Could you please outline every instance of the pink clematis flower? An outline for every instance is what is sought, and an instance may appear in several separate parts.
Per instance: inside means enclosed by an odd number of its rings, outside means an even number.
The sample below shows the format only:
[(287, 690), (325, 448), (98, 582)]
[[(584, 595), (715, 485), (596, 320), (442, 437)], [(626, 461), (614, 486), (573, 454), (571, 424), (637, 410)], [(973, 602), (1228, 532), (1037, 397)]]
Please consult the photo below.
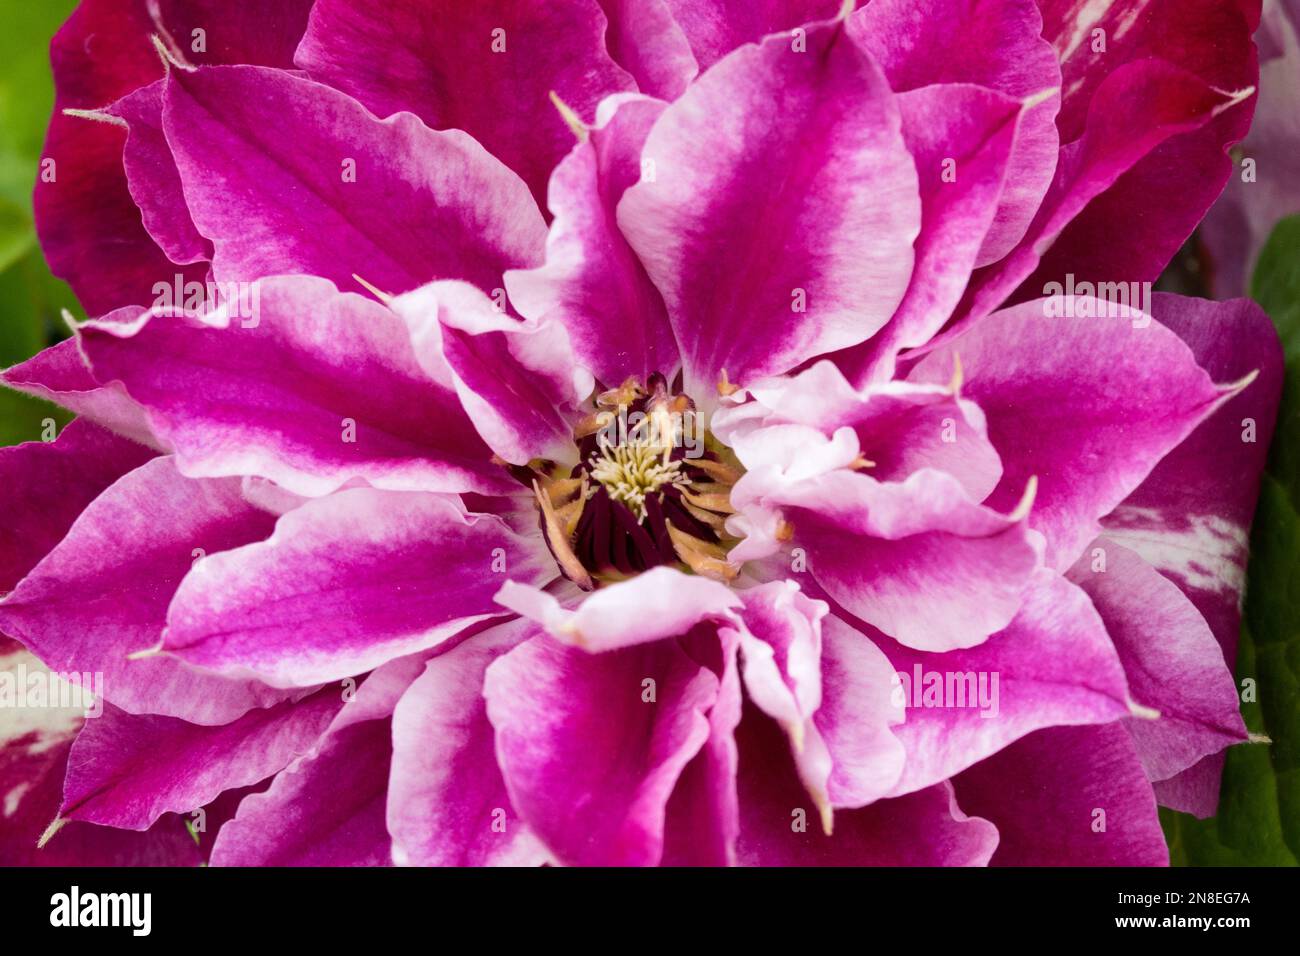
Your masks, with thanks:
[(4, 540), (0, 630), (53, 670), (102, 674), (104, 714), (16, 735), (1, 759), (21, 825), (3, 859), (193, 860), (177, 816), (205, 808), (213, 864), (975, 864), (1167, 862), (1156, 803), (1212, 814), (1224, 748), (1247, 739), (1231, 674), (1249, 524), (1281, 386), (1280, 348), (1255, 305), (1139, 296), (1120, 309), (1101, 285), (1153, 281), (1222, 188), (1254, 105), (1256, 1), (1121, 0), (1105, 8), (1063, 0), (746, 0), (257, 1), (223, 6), (201, 0), (85, 0), (52, 45), (60, 99), (46, 152), (58, 171), (36, 193), (44, 250), (93, 315), (69, 340), (4, 373), (4, 382), (78, 413), (57, 441), (0, 450), (15, 526)]

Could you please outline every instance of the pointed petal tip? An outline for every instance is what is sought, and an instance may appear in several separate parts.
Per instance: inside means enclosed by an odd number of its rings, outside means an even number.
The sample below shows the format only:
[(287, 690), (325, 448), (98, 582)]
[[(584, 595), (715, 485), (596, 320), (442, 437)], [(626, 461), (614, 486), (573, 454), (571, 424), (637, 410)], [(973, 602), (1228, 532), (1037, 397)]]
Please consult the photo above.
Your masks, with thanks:
[(556, 91), (552, 90), (549, 93), (549, 98), (575, 137), (580, 142), (586, 142), (589, 137), (589, 128), (574, 109), (561, 99)]
[(1132, 716), (1140, 719), (1149, 720), (1155, 720), (1160, 719), (1162, 715), (1160, 711), (1137, 703), (1136, 701), (1128, 700), (1128, 708)]
[(38, 840), (36, 845), (38, 849), (43, 849), (48, 842), (70, 821), (62, 817), (56, 817), (47, 827)]
[(149, 36), (156, 52), (162, 61), (165, 70), (170, 70), (171, 66), (184, 72), (195, 73), (197, 68), (184, 59), (182, 55), (177, 51), (170, 49), (159, 34), (155, 33)]
[(1248, 734), (1247, 740), (1245, 742), (1252, 744), (1259, 744), (1270, 745), (1274, 742), (1267, 734), (1253, 733), (1253, 732)]

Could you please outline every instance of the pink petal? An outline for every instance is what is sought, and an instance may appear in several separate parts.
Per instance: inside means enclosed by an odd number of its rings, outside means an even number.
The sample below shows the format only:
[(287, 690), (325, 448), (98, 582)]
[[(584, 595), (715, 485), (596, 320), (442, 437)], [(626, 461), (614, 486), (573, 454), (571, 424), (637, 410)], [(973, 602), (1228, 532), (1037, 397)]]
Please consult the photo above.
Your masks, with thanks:
[(515, 484), (490, 459), (490, 451), (478, 438), (451, 390), (431, 380), (417, 364), (405, 325), (385, 307), (356, 295), (338, 292), (325, 280), (308, 277), (280, 277), (256, 284), (246, 310), (220, 310), (200, 318), (169, 310), (143, 315), (133, 322), (94, 321), (79, 327), (79, 341), (100, 379), (120, 381), (147, 409), (152, 426), (177, 453), (178, 468), (193, 478), (256, 474), (303, 495), (322, 495), (358, 477), (382, 488), (503, 491)]
[(1168, 852), (1157, 815), (1155, 799), (1127, 732), (1117, 722), (1089, 727), (1060, 727), (1039, 731), (969, 769), (954, 780), (963, 807), (993, 822), (1000, 839), (992, 864), (1014, 866), (1167, 866)]
[(1098, 558), (1085, 557), (1070, 570), (1070, 578), (1088, 594), (1106, 626), (1123, 663), (1132, 693), (1137, 702), (1160, 713), (1158, 719), (1131, 719), (1126, 722), (1147, 775), (1152, 781), (1166, 779), (1192, 766), (1202, 758), (1248, 738), (1234, 680), (1223, 659), (1223, 653), (1201, 614), (1176, 586), (1127, 548), (1100, 538), (1091, 554), (1104, 556), (1104, 570), (1098, 570)]
[(4, 490), (8, 517), (0, 532), (0, 592), (8, 592), (62, 539), (77, 517), (109, 485), (153, 456), (152, 451), (84, 420), (74, 420), (51, 442), (31, 442), (0, 449), (0, 485)]
[(469, 136), (458, 130), (434, 132), (406, 113), (381, 122), (346, 94), (281, 71), (258, 67), (213, 67), (191, 72), (173, 68), (165, 91), (164, 128), (175, 155), (189, 207), (199, 231), (214, 242), (213, 270), (219, 281), (248, 281), (264, 276), (288, 273), (324, 276), (343, 289), (359, 289), (353, 274), (392, 294), (407, 291), (435, 278), (464, 278), (488, 290), (499, 287), (504, 269), (533, 264), (540, 256), (546, 226), (522, 183)]
[(489, 664), (537, 631), (529, 622), (514, 622), (493, 627), (430, 659), (424, 671), (399, 701), (393, 716), (393, 757), (386, 822), (393, 837), (394, 859), (398, 864), (423, 866), (538, 865), (549, 860), (549, 854), (523, 824), (511, 806), (495, 755), (493, 730), (483, 696), (483, 677)]
[(613, 388), (632, 375), (644, 383), (656, 370), (669, 377), (681, 363), (661, 295), (618, 228), (615, 210), (626, 189), (642, 177), (641, 150), (649, 130), (664, 108), (664, 103), (646, 98), (620, 97), (603, 103), (596, 128), (561, 161), (550, 180), (549, 203), (554, 218), (548, 238), (545, 266), (506, 273), (505, 282), (515, 308), (533, 319), (554, 318), (568, 329), (579, 358), (600, 380)]
[(312, 77), (354, 96), (380, 117), (403, 111), (413, 112), (435, 129), (463, 129), (522, 177), (542, 203), (547, 176), (572, 143), (572, 134), (548, 100), (552, 91), (582, 116), (589, 116), (602, 96), (634, 87), (632, 79), (612, 62), (604, 47), (605, 18), (596, 0), (567, 0), (562, 5), (535, 0), (466, 3), (455, 0), (382, 0), (360, 4), (346, 0), (317, 0), (307, 34), (297, 53), (297, 62)]
[(524, 642), (489, 666), (484, 689), (488, 715), (496, 732), (497, 757), (512, 804), (529, 827), (562, 861), (570, 864), (655, 865), (663, 853), (666, 804), (683, 769), (711, 735), (707, 714), (718, 698), (719, 677), (688, 655), (677, 641), (663, 640), (594, 654), (568, 646), (543, 635)]
[(342, 690), (334, 685), (296, 702), (289, 701), (264, 709), (255, 709), (228, 724), (205, 727), (169, 717), (150, 715), (134, 716), (107, 705), (102, 716), (88, 720), (73, 745), (59, 816), (125, 829), (146, 830), (165, 812), (187, 814), (214, 801), (224, 791), (249, 786), (268, 778), (310, 749), (344, 702)]
[(519, 536), (495, 516), (467, 514), (457, 497), (356, 488), (313, 500), (281, 517), (269, 540), (212, 557), (183, 582), (171, 604), (163, 648), (186, 661), (224, 673), (254, 674), (276, 686), (306, 686), (364, 672), (389, 660), (431, 648), (501, 611), (491, 599), (506, 574), (525, 582), (540, 583), (556, 575), (554, 563), (538, 535)]
[(208, 555), (263, 538), (271, 531), (273, 518), (242, 499), (238, 480), (188, 480), (178, 473), (171, 458), (156, 458), (122, 477), (82, 512), (65, 537), (0, 605), (0, 631), (19, 639), (52, 670), (103, 674), (104, 698), (128, 712), (166, 715), (202, 724), (224, 724), (257, 707), (272, 705), (287, 696), (255, 682), (225, 679), (164, 657), (130, 660), (127, 656), (154, 646), (160, 640), (168, 602), (190, 567)]
[(946, 783), (900, 798), (879, 800), (861, 809), (836, 812), (833, 834), (825, 834), (806, 792), (801, 787), (777, 724), (754, 710), (748, 710), (737, 734), (740, 750), (739, 784), (741, 819), (737, 856), (740, 864), (766, 866), (973, 866), (985, 865), (997, 845), (997, 831), (988, 821), (963, 814)]
[(710, 397), (722, 371), (743, 385), (769, 374), (786, 372), (811, 356), (861, 342), (883, 326), (904, 295), (912, 267), (912, 245), (921, 221), (915, 169), (903, 143), (897, 104), (875, 64), (837, 21), (808, 28), (806, 52), (798, 52), (789, 36), (738, 49), (701, 78), (655, 122), (642, 153), (654, 162), (655, 176), (629, 188), (618, 206), (618, 223), (664, 298), (685, 366), (685, 388), (700, 401)]
[[(938, 384), (949, 379), (956, 354), (966, 371), (962, 391), (987, 415), (990, 438), (1003, 457), (1003, 478), (986, 502), (991, 508), (1012, 508), (1031, 476), (1037, 476), (1039, 489), (1028, 524), (1047, 536), (1047, 563), (1059, 570), (1069, 566), (1099, 531), (1099, 520), (1129, 495), (1165, 455), (1235, 392), (1237, 386), (1217, 386), (1196, 363), (1193, 353), (1170, 331), (1141, 312), (1106, 315), (1107, 304), (1095, 299), (1066, 296), (1026, 303), (994, 314), (929, 354), (909, 372), (908, 380)], [(1048, 309), (1069, 310), (1066, 316), (1052, 316)]]

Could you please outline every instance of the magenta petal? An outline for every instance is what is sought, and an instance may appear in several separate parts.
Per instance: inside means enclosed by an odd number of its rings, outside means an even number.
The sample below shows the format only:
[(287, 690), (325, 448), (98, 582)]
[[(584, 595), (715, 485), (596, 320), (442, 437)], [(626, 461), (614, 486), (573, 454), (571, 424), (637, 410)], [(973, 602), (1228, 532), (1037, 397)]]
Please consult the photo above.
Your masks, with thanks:
[[(978, 647), (935, 654), (912, 650), (882, 638), (876, 641), (899, 675), (894, 692), (907, 706), (904, 723), (892, 729), (907, 751), (903, 774), (893, 792), (900, 795), (933, 785), (979, 761), (1026, 734), (1045, 726), (1103, 723), (1129, 715), (1130, 701), (1123, 667), (1102, 620), (1081, 590), (1054, 573), (1041, 569), (1015, 621)], [(951, 695), (926, 698), (927, 681), (933, 687), (936, 676), (943, 688), (955, 680)]]
[(1126, 722), (1149, 780), (1164, 780), (1188, 768), (1205, 756), (1247, 739), (1234, 680), (1223, 659), (1223, 653), (1201, 614), (1176, 586), (1127, 548), (1100, 538), (1094, 551), (1071, 569), (1070, 578), (1088, 594), (1106, 626), (1123, 663), (1134, 700), (1160, 713), (1158, 719), (1134, 718)]
[(604, 102), (587, 140), (576, 145), (555, 170), (550, 180), (549, 205), (555, 218), (547, 241), (546, 264), (535, 269), (507, 272), (505, 280), (512, 304), (526, 317), (556, 319), (568, 329), (579, 358), (606, 386), (615, 387), (632, 375), (644, 383), (654, 371), (670, 377), (681, 363), (662, 297), (620, 231), (616, 219), (616, 208), (626, 189), (642, 178), (641, 150), (648, 132), (666, 104), (641, 97), (621, 97)]
[[(749, 471), (734, 488), (732, 502), (759, 529), (771, 508), (779, 509), (793, 529), (792, 547), (802, 549), (812, 576), (840, 605), (906, 645), (932, 651), (973, 646), (1008, 624), (1020, 608), (1024, 590), (1041, 561), (1041, 545), (1021, 514), (1004, 515), (973, 501), (953, 476), (931, 469), (918, 470), (902, 482), (881, 482), (842, 467), (809, 477), (797, 477), (797, 470), (809, 465), (808, 442), (797, 442), (797, 461), (781, 474), (773, 465)], [(775, 426), (746, 441), (768, 440), (773, 432), (796, 426)], [(751, 463), (742, 445), (736, 446), (742, 462)]]
[(1155, 799), (1129, 736), (1118, 722), (1090, 727), (1060, 727), (1039, 731), (969, 769), (955, 779), (956, 792), (964, 808), (990, 820), (997, 828), (1000, 839), (991, 864), (1015, 866), (1167, 866), (1169, 854), (1158, 818)]
[(861, 342), (884, 325), (904, 295), (913, 265), (912, 243), (921, 225), (916, 172), (902, 139), (897, 103), (874, 62), (837, 22), (808, 27), (805, 52), (796, 52), (788, 35), (739, 49), (699, 78), (654, 124), (641, 155), (654, 163), (654, 175), (629, 188), (618, 205), (618, 223), (664, 298), (684, 362), (686, 388), (698, 401), (710, 398), (722, 372), (741, 385), (791, 369), (815, 355)]
[[(186, 830), (183, 819), (167, 814), (145, 833), (116, 829), (73, 821), (63, 826), (46, 846), (38, 848), (38, 842), (56, 816), (62, 798), (64, 777), (73, 741), (83, 722), (83, 710), (32, 706), (5, 709), (0, 726), (0, 776), (6, 790), (0, 839), (0, 866), (195, 866), (201, 864), (204, 854)], [(38, 660), (21, 650), (0, 657), (0, 669), (14, 672), (24, 666), (30, 674), (42, 669)]]
[(423, 866), (538, 865), (551, 857), (513, 811), (496, 758), (493, 732), (483, 696), (484, 673), (491, 662), (537, 631), (531, 622), (518, 621), (491, 628), (430, 659), (423, 673), (402, 696), (393, 715), (393, 756), (386, 821), (393, 838), (394, 861), (399, 864)]
[(874, 0), (849, 18), (850, 31), (875, 55), (895, 91), (918, 91), (931, 84), (974, 84), (1028, 103), (1016, 130), (1001, 195), (993, 198), (997, 212), (986, 234), (975, 237), (979, 255), (974, 264), (982, 266), (1002, 258), (1023, 237), (1050, 183), (1056, 163), (1059, 140), (1055, 118), (1060, 105), (1061, 71), (1055, 54), (1042, 35), (1042, 19), (1033, 0)]
[(0, 631), (19, 639), (52, 670), (103, 674), (103, 695), (109, 702), (129, 712), (167, 715), (202, 724), (225, 724), (251, 709), (276, 703), (287, 695), (253, 682), (224, 679), (165, 657), (131, 660), (127, 656), (151, 648), (160, 641), (169, 599), (197, 559), (265, 537), (272, 530), (272, 517), (245, 502), (237, 480), (198, 481), (182, 478), (170, 458), (155, 458), (121, 478), (87, 507), (63, 539), (0, 605)]
[[(182, 264), (206, 262), (212, 258), (211, 244), (198, 231), (190, 217), (177, 168), (163, 131), (163, 81), (157, 81), (134, 92), (104, 110), (105, 115), (115, 117), (127, 126), (128, 131), (123, 153), (123, 164), (132, 198), (140, 209), (144, 224), (150, 235), (171, 261)], [(174, 284), (173, 277), (161, 273), (156, 279), (167, 287)]]
[(698, 65), (687, 38), (681, 27), (673, 16), (669, 0), (598, 0), (609, 22), (605, 37), (607, 48), (613, 60), (633, 77), (640, 91), (663, 100), (677, 99), (698, 72)]
[(224, 310), (199, 318), (170, 310), (142, 316), (133, 323), (94, 321), (79, 327), (79, 340), (100, 379), (120, 381), (147, 409), (153, 427), (177, 452), (178, 468), (193, 478), (257, 474), (300, 494), (319, 496), (359, 477), (379, 487), (406, 489), (503, 491), (515, 486), (490, 460), (490, 451), (477, 436), (451, 389), (433, 381), (417, 364), (405, 325), (385, 307), (312, 277), (279, 277), (256, 284), (247, 310)]
[(312, 500), (281, 517), (270, 539), (210, 558), (183, 582), (170, 606), (163, 648), (189, 662), (221, 672), (256, 675), (276, 686), (305, 686), (358, 674), (389, 660), (431, 648), (480, 621), (501, 613), (492, 598), (506, 574), (525, 582), (541, 583), (555, 576), (555, 565), (539, 535), (519, 536), (496, 516), (467, 514), (456, 497), (355, 488)]
[(719, 677), (687, 655), (676, 641), (666, 640), (592, 654), (541, 635), (521, 644), (489, 666), (484, 690), (488, 715), (496, 732), (497, 756), (512, 804), (526, 824), (562, 861), (570, 864), (655, 865), (663, 853), (666, 804), (684, 767), (700, 750), (711, 733), (707, 713), (718, 697)]
[(1028, 523), (1047, 537), (1047, 563), (1059, 570), (1069, 567), (1100, 529), (1099, 520), (1129, 495), (1161, 459), (1233, 393), (1236, 386), (1217, 386), (1197, 364), (1191, 350), (1173, 333), (1140, 311), (1108, 317), (1106, 304), (1096, 299), (1060, 296), (1019, 305), (992, 315), (928, 355), (909, 372), (908, 380), (938, 384), (947, 380), (958, 355), (966, 373), (961, 393), (976, 402), (987, 417), (990, 438), (1004, 460), (1002, 480), (985, 503), (994, 508), (1013, 508), (1032, 475), (1038, 478), (1038, 492)]
[(741, 4), (732, 3), (727, 0), (664, 0), (685, 35), (702, 71), (739, 46), (758, 41), (769, 34), (784, 33), (788, 36), (796, 28), (815, 20), (827, 19), (837, 12), (838, 0), (755, 0)]
[[(1078, 242), (1064, 242), (1063, 230), (1114, 184), (1166, 142), (1202, 128), (1239, 103), (1244, 93), (1212, 88), (1194, 74), (1157, 59), (1143, 59), (1112, 73), (1090, 102), (1084, 135), (1062, 148), (1054, 179), (1022, 241), (1001, 261), (976, 274), (958, 311), (960, 323), (980, 318), (1005, 303), (1014, 292), (1016, 302), (1047, 293), (1049, 282), (1066, 282), (1069, 274), (1088, 281), (1153, 280), (1160, 269), (1134, 268), (1134, 264), (1149, 265), (1154, 255), (1162, 266), (1172, 252), (1164, 251), (1167, 235), (1152, 243), (1151, 250), (1133, 250), (1131, 245), (1115, 241), (1135, 204), (1147, 209), (1150, 199), (1143, 195), (1125, 198), (1120, 216), (1108, 211), (1111, 220), (1101, 234), (1086, 232)], [(1093, 268), (1083, 254), (1100, 247), (1125, 249), (1128, 259), (1103, 270)], [(1154, 241), (1152, 229), (1167, 230), (1171, 219), (1168, 214), (1154, 217), (1152, 228), (1128, 231)], [(1159, 174), (1178, 190), (1189, 188), (1181, 176)], [(1056, 259), (1066, 250), (1075, 250), (1075, 258)], [(1041, 258), (1054, 263), (1037, 270)], [(1173, 234), (1185, 236), (1175, 225)], [(1179, 207), (1176, 195), (1169, 202)]]
[(592, 391), (591, 377), (577, 367), (568, 332), (555, 320), (521, 321), (504, 313), (485, 293), (464, 281), (434, 282), (390, 302), (391, 308), (407, 323), (417, 361), (433, 380), (454, 388), (464, 410), (486, 444), (504, 461), (521, 466), (536, 458), (570, 463), (575, 459), (572, 419), (577, 417), (576, 408)]
[(495, 596), (499, 604), (542, 625), (557, 639), (591, 652), (602, 652), (677, 636), (706, 621), (725, 623), (735, 621), (733, 611), (743, 603), (738, 593), (716, 581), (701, 576), (686, 574), (670, 566), (660, 566), (584, 596), (575, 609), (564, 608), (552, 594), (510, 579)]
[(1187, 343), (1198, 362), (1215, 381), (1239, 381), (1255, 373), (1257, 377), (1201, 424), (1187, 438), (1160, 461), (1140, 485), (1103, 521), (1107, 535), (1132, 549), (1183, 589), (1211, 625), (1230, 667), (1234, 664), (1244, 585), (1249, 533), (1258, 495), (1259, 483), (1273, 434), (1283, 377), (1282, 350), (1271, 321), (1259, 306), (1247, 300), (1219, 303), (1158, 294), (1153, 299), (1154, 316)]
[(798, 773), (823, 819), (829, 820), (832, 806), (860, 807), (890, 792), (902, 771), (904, 750), (889, 728), (903, 719), (903, 710), (891, 704), (892, 667), (887, 659), (867, 638), (832, 618), (826, 618), (826, 603), (806, 598), (793, 581), (780, 581), (745, 590), (744, 630), (739, 633), (745, 686), (751, 701), (781, 726), (789, 735)]
[[(1112, 77), (1156, 59), (1197, 76), (1207, 89), (1220, 92), (1228, 99), (1206, 122), (1156, 145), (1089, 205), (1062, 233), (1044, 257), (1042, 268), (1025, 286), (1034, 295), (1046, 279), (1058, 279), (1068, 272), (1093, 281), (1155, 280), (1222, 191), (1234, 168), (1227, 150), (1244, 137), (1251, 125), (1259, 82), (1258, 60), (1251, 35), (1259, 19), (1260, 0), (1121, 0), (1107, 4), (1080, 4), (1071, 0), (1040, 0), (1045, 22), (1044, 34), (1055, 43), (1062, 60), (1064, 98), (1059, 119), (1063, 142), (1075, 141), (1085, 126), (1085, 116)], [(1104, 30), (1107, 46), (1102, 54), (1093, 51), (1095, 30)], [(1138, 205), (1149, 212), (1137, 218), (1131, 212)]]
[(86, 420), (73, 420), (52, 443), (32, 442), (0, 449), (0, 481), (8, 517), (0, 530), (0, 595), (11, 590), (65, 535), (77, 517), (109, 485), (153, 456), (153, 452), (136, 443), (117, 436)]
[(1017, 101), (978, 86), (963, 84), (936, 84), (899, 95), (904, 137), (918, 170), (922, 205), (922, 230), (916, 241), (916, 263), (906, 295), (888, 324), (875, 337), (834, 357), (853, 381), (892, 379), (897, 351), (926, 343), (942, 327), (962, 297), (982, 244), (988, 242), (1000, 199), (1016, 182), (1017, 170), (1009, 165), (1013, 143), (1028, 120)]
[(223, 826), (212, 849), (211, 864), (226, 866), (367, 866), (390, 865), (392, 842), (384, 821), (392, 753), (392, 712), (403, 693), (419, 675), (424, 662), (420, 655), (393, 660), (366, 677), (313, 748), (277, 775), (268, 790), (244, 798), (234, 819)]
[(218, 281), (247, 281), (279, 273), (325, 276), (343, 289), (358, 290), (353, 274), (390, 293), (407, 291), (435, 278), (464, 278), (489, 291), (499, 287), (504, 269), (532, 264), (540, 257), (546, 226), (523, 184), (463, 131), (432, 132), (413, 116), (402, 113), (382, 123), (347, 95), (283, 71), (243, 66), (203, 68), (194, 73), (173, 68), (165, 90), (164, 129), (174, 152), (194, 223), (215, 245), (213, 268)]
[(998, 842), (997, 830), (986, 820), (967, 816), (957, 805), (950, 786), (945, 783), (907, 796), (877, 801), (863, 808), (835, 813), (833, 834), (825, 834), (817, 818), (817, 813), (801, 786), (776, 723), (751, 708), (746, 713), (737, 733), (740, 752), (739, 779), (741, 825), (737, 848), (737, 861), (744, 865), (781, 866), (973, 866), (986, 865)]
[(202, 726), (169, 717), (127, 714), (108, 705), (101, 716), (87, 721), (72, 748), (60, 817), (126, 829), (145, 830), (166, 812), (187, 814), (210, 803), (223, 791), (249, 786), (266, 779), (311, 749), (344, 701), (341, 688), (327, 687), (304, 699), (253, 710), (226, 725)]
[(456, 128), (466, 131), (523, 178), (541, 203), (548, 174), (572, 144), (572, 134), (547, 98), (553, 92), (582, 116), (589, 116), (602, 96), (633, 88), (632, 79), (611, 60), (603, 44), (606, 22), (597, 0), (568, 0), (560, 5), (539, 0), (464, 3), (459, 0), (318, 0), (296, 60), (309, 75), (353, 96), (380, 117), (408, 110), (436, 129)]
[[(699, 658), (720, 676), (717, 698), (708, 715), (709, 733), (701, 749), (682, 771), (666, 807), (663, 855), (660, 864), (664, 866), (729, 866), (735, 863), (735, 848), (740, 826), (736, 781), (738, 754), (734, 733), (742, 714), (743, 692), (738, 668), (735, 635), (722, 630), (715, 645), (711, 636), (696, 633), (686, 646), (696, 651), (706, 651)], [(720, 662), (709, 653), (710, 649), (720, 652)]]
[[(100, 384), (90, 371), (76, 341), (69, 339), (44, 350), (25, 362), (0, 372), (0, 379), (6, 386), (65, 407), (78, 415), (111, 431), (158, 450), (170, 450), (153, 432), (140, 405), (127, 394), (121, 383)], [(126, 307), (104, 317), (101, 321), (135, 321), (143, 312), (139, 307)]]

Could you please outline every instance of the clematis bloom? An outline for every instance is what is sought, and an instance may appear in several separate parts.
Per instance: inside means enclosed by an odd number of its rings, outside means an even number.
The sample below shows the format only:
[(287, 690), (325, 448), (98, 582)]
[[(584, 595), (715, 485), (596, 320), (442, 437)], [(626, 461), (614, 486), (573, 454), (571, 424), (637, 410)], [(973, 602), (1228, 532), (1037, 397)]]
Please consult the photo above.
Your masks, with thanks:
[[(1247, 739), (1231, 674), (1249, 523), (1281, 386), (1280, 348), (1258, 307), (1160, 296), (1118, 309), (1099, 285), (1153, 281), (1222, 188), (1254, 105), (1256, 1), (1122, 0), (1103, 9), (1062, 0), (749, 0), (255, 1), (228, 8), (200, 0), (85, 0), (53, 42), (59, 100), (46, 149), (58, 172), (35, 196), (45, 254), (92, 314), (67, 341), (4, 373), (6, 385), (58, 402), (79, 416), (56, 441), (0, 450), (17, 524), (4, 543), (0, 630), (53, 670), (103, 674), (104, 715), (26, 731), (5, 750), (6, 779), (33, 778), (14, 806), (25, 841), (3, 851), (25, 861), (75, 845), (78, 861), (194, 858), (175, 817), (206, 807), (213, 864), (1158, 864), (1168, 861), (1156, 803), (1212, 814), (1223, 749)], [(176, 286), (228, 291), (202, 302), (157, 301)], [(1090, 292), (1043, 299), (1068, 276)]]

